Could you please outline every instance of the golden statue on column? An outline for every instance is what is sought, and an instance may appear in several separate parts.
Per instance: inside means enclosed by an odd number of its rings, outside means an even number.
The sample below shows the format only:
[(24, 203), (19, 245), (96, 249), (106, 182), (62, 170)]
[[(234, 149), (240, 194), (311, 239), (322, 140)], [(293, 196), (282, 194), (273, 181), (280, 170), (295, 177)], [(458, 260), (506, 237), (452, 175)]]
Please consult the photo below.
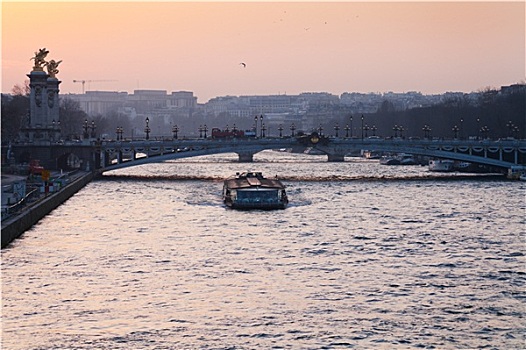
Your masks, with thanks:
[(46, 48), (42, 48), (44, 49), (39, 49), (39, 51), (34, 53), (36, 55), (29, 60), (34, 60), (34, 65), (33, 70), (36, 71), (43, 71), (43, 67), (46, 63), (45, 58), (49, 52)]
[(62, 60), (57, 62), (54, 60), (46, 61), (45, 59), (49, 52), (46, 48), (43, 48), (34, 53), (36, 55), (29, 60), (34, 60), (34, 64), (33, 71), (43, 71), (43, 68), (46, 67), (48, 71), (50, 78), (56, 78), (56, 74), (60, 71), (57, 69)]
[(50, 78), (56, 78), (56, 74), (58, 74), (59, 70), (57, 69), (58, 65), (62, 62), (62, 60), (57, 62), (54, 60), (49, 60), (51, 61), (47, 62), (44, 64), (47, 68)]

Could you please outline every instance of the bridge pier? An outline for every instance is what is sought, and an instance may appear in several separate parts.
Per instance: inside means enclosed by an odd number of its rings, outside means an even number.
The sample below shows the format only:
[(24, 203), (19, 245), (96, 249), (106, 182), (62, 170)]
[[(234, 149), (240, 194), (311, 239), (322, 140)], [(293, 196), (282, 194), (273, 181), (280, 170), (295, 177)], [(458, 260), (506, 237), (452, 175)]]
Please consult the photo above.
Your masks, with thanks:
[(235, 152), (238, 154), (239, 160), (237, 161), (242, 162), (250, 163), (253, 162), (253, 157), (254, 153), (248, 152)]
[(344, 160), (344, 155), (342, 154), (327, 154), (328, 156), (328, 162), (343, 162)]

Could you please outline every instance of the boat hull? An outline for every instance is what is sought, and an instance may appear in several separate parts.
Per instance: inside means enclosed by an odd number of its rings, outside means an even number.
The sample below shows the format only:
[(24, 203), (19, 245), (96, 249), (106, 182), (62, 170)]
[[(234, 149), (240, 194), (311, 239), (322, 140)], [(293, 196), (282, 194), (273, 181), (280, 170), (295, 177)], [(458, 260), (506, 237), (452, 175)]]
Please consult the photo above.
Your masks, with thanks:
[(224, 201), (224, 202), (226, 206), (233, 209), (242, 210), (272, 210), (285, 209), (287, 205), (287, 203), (269, 203), (271, 204), (265, 203), (242, 203), (234, 202), (227, 200)]
[(250, 173), (237, 173), (235, 177), (228, 178), (224, 181), (223, 192), (223, 201), (225, 205), (233, 209), (248, 210), (256, 209), (263, 210), (285, 209), (288, 203), (288, 198), (286, 194), (285, 187), (277, 178), (267, 179), (260, 173)]

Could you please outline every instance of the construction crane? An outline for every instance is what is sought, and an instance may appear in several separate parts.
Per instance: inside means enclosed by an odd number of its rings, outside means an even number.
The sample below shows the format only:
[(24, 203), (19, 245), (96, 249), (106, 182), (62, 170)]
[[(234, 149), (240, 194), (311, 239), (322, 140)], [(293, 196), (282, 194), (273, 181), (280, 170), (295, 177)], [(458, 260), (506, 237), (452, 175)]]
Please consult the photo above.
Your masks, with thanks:
[(117, 81), (115, 80), (73, 80), (73, 83), (82, 83), (82, 94), (86, 93), (85, 92), (85, 83), (87, 82), (88, 84), (92, 82), (106, 82)]

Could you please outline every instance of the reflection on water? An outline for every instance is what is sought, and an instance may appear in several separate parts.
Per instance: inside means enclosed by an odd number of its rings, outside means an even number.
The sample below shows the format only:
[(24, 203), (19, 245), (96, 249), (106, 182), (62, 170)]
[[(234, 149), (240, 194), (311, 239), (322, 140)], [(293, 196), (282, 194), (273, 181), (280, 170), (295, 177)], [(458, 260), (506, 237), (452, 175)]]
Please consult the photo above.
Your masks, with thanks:
[[(304, 349), (337, 348), (523, 348), (525, 325), (524, 183), (498, 180), (456, 180), (432, 179), (424, 166), (391, 167), (351, 158), (344, 163), (328, 163), (321, 157), (262, 151), (251, 165), (235, 163), (236, 155), (202, 157), (120, 170), (88, 185), (2, 253), (3, 308), (2, 327), (2, 349), (230, 349), (277, 348)], [(287, 210), (242, 212), (225, 208), (221, 202), (222, 178), (247, 169), (284, 178), (291, 203)]]

